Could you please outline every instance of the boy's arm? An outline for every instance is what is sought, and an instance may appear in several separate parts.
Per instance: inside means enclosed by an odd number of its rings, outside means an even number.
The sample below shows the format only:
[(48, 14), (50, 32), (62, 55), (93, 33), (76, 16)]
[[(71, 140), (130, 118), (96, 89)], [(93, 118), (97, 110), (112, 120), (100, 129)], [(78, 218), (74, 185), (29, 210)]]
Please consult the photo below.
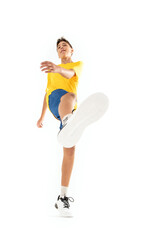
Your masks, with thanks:
[(76, 73), (75, 72), (73, 69), (66, 69), (55, 64), (49, 61), (46, 61), (42, 62), (40, 67), (41, 69), (41, 71), (45, 71), (45, 73), (58, 73), (62, 75), (64, 77), (68, 79), (72, 78)]
[(46, 96), (47, 92), (44, 97), (43, 105), (42, 110), (41, 117), (39, 118), (43, 119), (44, 119), (44, 118), (47, 108)]
[(66, 69), (62, 67), (59, 66), (59, 74), (60, 74), (65, 78), (69, 79), (73, 77), (75, 75), (75, 71), (72, 69)]

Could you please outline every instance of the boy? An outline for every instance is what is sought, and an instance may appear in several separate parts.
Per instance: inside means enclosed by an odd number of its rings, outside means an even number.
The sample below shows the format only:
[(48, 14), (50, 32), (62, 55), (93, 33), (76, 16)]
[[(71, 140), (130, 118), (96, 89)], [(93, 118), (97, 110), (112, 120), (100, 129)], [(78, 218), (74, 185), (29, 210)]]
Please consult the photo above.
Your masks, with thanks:
[[(74, 51), (72, 46), (66, 38), (61, 37), (61, 38), (57, 40), (57, 49), (58, 55), (61, 60), (61, 64), (57, 65), (53, 63), (48, 61), (42, 62), (40, 68), (48, 74), (48, 79), (45, 97), (44, 98), (43, 106), (41, 116), (37, 123), (38, 128), (43, 128), (43, 122), (46, 110), (47, 110), (47, 106), (52, 113), (54, 117), (60, 121), (60, 130), (62, 129), (63, 125), (65, 125), (67, 120), (73, 115), (73, 111), (77, 109), (77, 89), (79, 77), (81, 73), (83, 62), (81, 61), (74, 63), (71, 58)], [(75, 145), (69, 148), (63, 147), (63, 159), (62, 166), (61, 189), (61, 193), (58, 197), (57, 202), (55, 206), (59, 211), (62, 216), (71, 216), (69, 200), (74, 202), (73, 198), (68, 198), (67, 193), (73, 165), (75, 154)]]
[(48, 107), (56, 119), (60, 120), (60, 130), (57, 137), (59, 142), (63, 145), (63, 153), (64, 153), (62, 165), (61, 193), (58, 197), (57, 202), (55, 206), (59, 211), (62, 216), (71, 216), (70, 207), (69, 201), (74, 201), (74, 199), (67, 197), (67, 193), (72, 170), (73, 166), (75, 151), (75, 145), (80, 138), (86, 126), (96, 121), (104, 114), (108, 107), (108, 100), (107, 96), (102, 93), (96, 93), (90, 96), (82, 103), (77, 110), (77, 90), (78, 82), (82, 69), (83, 63), (82, 61), (74, 62), (72, 61), (71, 57), (74, 51), (71, 44), (63, 37), (57, 40), (57, 49), (58, 55), (61, 60), (61, 64), (57, 65), (51, 62), (47, 61), (41, 63), (41, 67), (43, 72), (48, 73), (48, 79), (46, 93), (44, 100), (41, 116), (36, 125), (41, 128), (43, 125), (43, 121), (46, 110), (48, 105)]

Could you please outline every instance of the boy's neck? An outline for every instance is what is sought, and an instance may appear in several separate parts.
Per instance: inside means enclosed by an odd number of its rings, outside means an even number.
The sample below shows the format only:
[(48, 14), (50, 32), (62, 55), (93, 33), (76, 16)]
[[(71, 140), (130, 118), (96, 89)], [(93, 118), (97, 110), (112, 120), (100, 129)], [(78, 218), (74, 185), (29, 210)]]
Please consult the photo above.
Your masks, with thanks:
[(61, 60), (61, 64), (72, 63), (73, 62), (71, 58), (62, 58)]

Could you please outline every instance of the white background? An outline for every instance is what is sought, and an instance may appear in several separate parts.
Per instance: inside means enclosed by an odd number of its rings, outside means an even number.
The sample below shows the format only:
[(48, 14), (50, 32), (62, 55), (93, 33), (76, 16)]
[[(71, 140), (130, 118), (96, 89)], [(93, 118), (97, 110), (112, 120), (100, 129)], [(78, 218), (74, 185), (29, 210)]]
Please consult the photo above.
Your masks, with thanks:
[[(152, 239), (156, 240), (160, 239), (160, 174), (160, 155), (159, 151), (160, 143), (160, 90), (159, 86), (160, 76), (159, 68), (160, 64), (160, 22), (158, 1), (144, 1), (140, 0), (128, 1), (75, 1), (71, 0), (65, 1), (16, 1), (1, 2), (0, 11), (1, 35), (0, 40), (0, 105), (1, 116), (0, 133), (1, 138), (0, 165), (0, 238), (4, 240), (13, 239), (43, 239), (47, 240), (56, 239), (106, 239), (111, 240)], [(47, 82), (47, 74), (40, 71), (40, 62), (47, 60), (60, 64), (56, 50), (56, 40), (62, 36), (70, 41), (74, 49), (73, 61), (84, 61), (84, 68), (79, 82), (78, 95), (78, 104), (91, 94), (98, 91), (105, 93), (109, 97), (110, 103), (108, 111), (101, 119), (86, 129), (76, 148), (75, 162), (70, 182), (69, 195), (75, 199), (74, 205), (75, 217), (70, 219), (59, 218), (54, 204), (60, 191), (61, 166), (63, 154), (62, 147), (58, 144), (56, 136), (59, 129), (59, 123), (48, 110), (45, 118), (43, 130), (36, 127), (36, 123), (40, 116)]]

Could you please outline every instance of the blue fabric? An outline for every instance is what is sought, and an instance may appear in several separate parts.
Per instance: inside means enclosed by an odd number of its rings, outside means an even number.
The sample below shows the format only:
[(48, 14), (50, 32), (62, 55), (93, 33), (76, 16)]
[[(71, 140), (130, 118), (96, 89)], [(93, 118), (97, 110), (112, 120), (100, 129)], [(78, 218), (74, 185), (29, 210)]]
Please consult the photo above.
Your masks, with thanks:
[(60, 102), (61, 97), (67, 93), (68, 93), (68, 92), (62, 89), (57, 89), (53, 91), (49, 96), (49, 106), (50, 110), (55, 117), (60, 121), (60, 131), (62, 128), (62, 122), (59, 114), (58, 109)]

